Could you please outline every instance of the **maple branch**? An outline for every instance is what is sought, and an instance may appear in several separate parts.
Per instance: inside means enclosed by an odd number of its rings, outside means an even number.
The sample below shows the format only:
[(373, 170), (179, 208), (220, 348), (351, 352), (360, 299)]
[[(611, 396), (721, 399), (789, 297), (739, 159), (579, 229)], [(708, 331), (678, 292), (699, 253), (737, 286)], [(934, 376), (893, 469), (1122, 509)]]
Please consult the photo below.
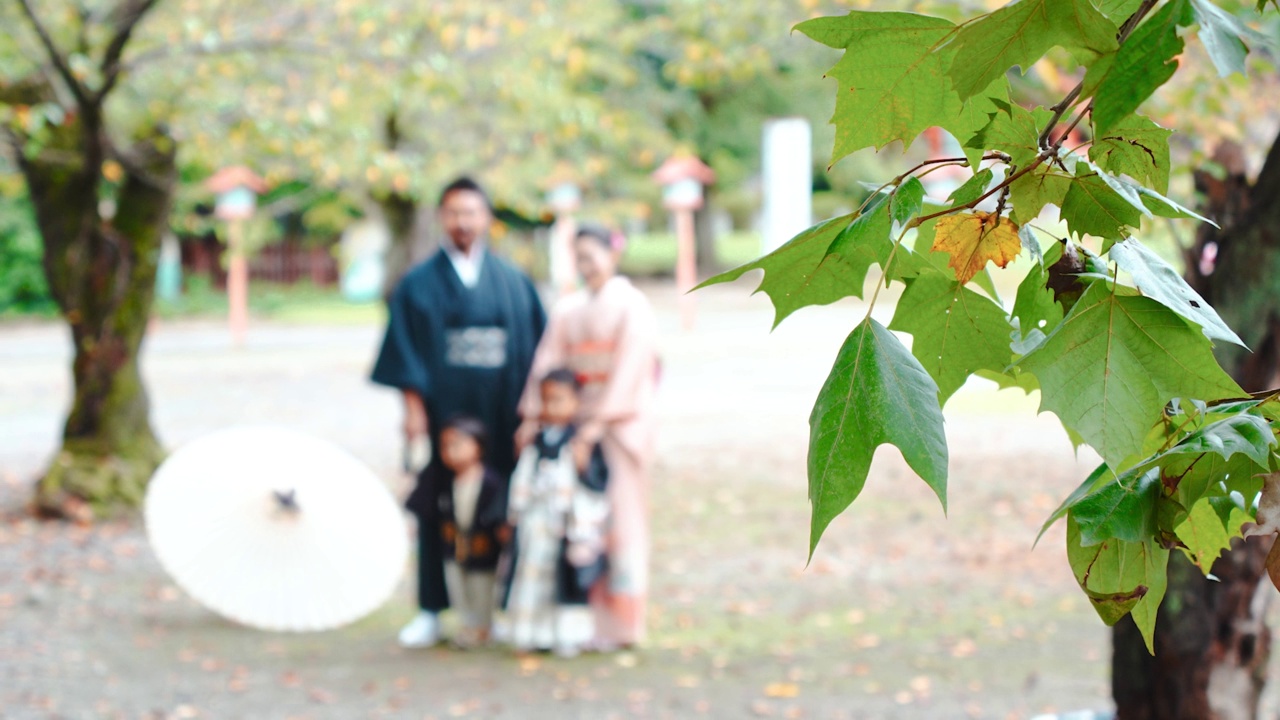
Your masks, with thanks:
[(882, 276), (881, 281), (876, 283), (875, 289), (872, 296), (868, 302), (868, 307), (866, 318), (870, 318), (872, 312), (875, 306), (882, 285), (887, 287), (890, 282), (889, 270), (906, 235), (913, 225), (907, 224), (901, 231), (897, 240), (893, 243), (893, 247), (882, 268)]
[[(1074, 105), (1083, 89), (1085, 81), (1082, 79), (1060, 102), (1049, 108), (1053, 114), (1038, 138), (1038, 146), (1042, 149), (1047, 149), (1052, 130), (1057, 126), (1065, 112)], [(1121, 26), (1117, 35), (1117, 42), (1120, 46), (1126, 41), (1141, 21), (1160, 0), (1143, 0), (1142, 4), (1134, 12)]]
[(1079, 124), (1085, 116), (1091, 114), (1093, 107), (1093, 102), (1091, 102), (1084, 110), (1080, 112), (1054, 144), (1055, 149), (1060, 148), (1070, 134)]
[(1048, 148), (1049, 137), (1053, 130), (1060, 121), (1062, 116), (1071, 105), (1076, 101), (1084, 86), (1084, 82), (1082, 79), (1061, 101), (1050, 108), (1053, 114), (1038, 138), (1038, 146), (1043, 150)]
[(1003, 190), (1020, 178), (1033, 170), (1048, 159), (1050, 151), (1046, 150), (1037, 156), (1035, 160), (1022, 169), (1016, 172), (977, 198), (969, 202), (951, 207), (925, 216), (918, 216), (908, 223), (908, 227), (915, 227), (930, 220), (962, 210), (974, 208), (984, 200)]
[(85, 88), (78, 80), (46, 28), (37, 16), (29, 0), (18, 0), (18, 4), (38, 37), (51, 63), (61, 78), (68, 86), (70, 91), (81, 109), (86, 111), (90, 109), (92, 100)]
[[(1085, 117), (1092, 112), (1093, 102), (1089, 103), (1072, 121), (1056, 141), (1049, 144), (1049, 140), (1065, 112), (1078, 101), (1084, 85), (1083, 79), (1058, 103), (1050, 108), (1054, 114), (1041, 133), (1037, 141), (1042, 150), (1032, 163), (1008, 177), (975, 200), (934, 213), (913, 219), (909, 225), (913, 227), (933, 219), (962, 210), (971, 209), (997, 192), (1005, 191), (1014, 182), (1048, 160), (1055, 158), (1066, 139)], [(1160, 0), (1144, 0), (1142, 4), (1123, 24), (1118, 35), (1118, 43), (1123, 44), (1144, 17)]]
[(1130, 36), (1142, 19), (1158, 4), (1159, 0), (1144, 0), (1141, 4), (1135, 11), (1121, 26), (1117, 38), (1118, 44), (1123, 44)]
[[(939, 167), (946, 165), (969, 166), (968, 158), (956, 158), (941, 158), (923, 161), (891, 180), (883, 184), (871, 192), (854, 213), (859, 216), (873, 198), (881, 193), (888, 187), (898, 185), (916, 172), (927, 166), (934, 165)], [(981, 157), (981, 161), (994, 160), (1009, 161), (1009, 156), (1005, 153), (998, 151), (993, 151)], [(936, 167), (920, 175), (920, 178), (936, 169)]]

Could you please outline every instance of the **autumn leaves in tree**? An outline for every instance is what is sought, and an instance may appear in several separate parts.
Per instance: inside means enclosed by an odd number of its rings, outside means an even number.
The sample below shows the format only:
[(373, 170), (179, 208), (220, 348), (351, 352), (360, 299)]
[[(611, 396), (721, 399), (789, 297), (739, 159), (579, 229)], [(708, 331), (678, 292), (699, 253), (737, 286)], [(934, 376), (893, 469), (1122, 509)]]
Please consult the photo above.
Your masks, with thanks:
[[(1221, 74), (1241, 71), (1253, 35), (1244, 22), (1208, 0), (1021, 0), (958, 25), (942, 18), (895, 12), (859, 12), (801, 22), (798, 31), (845, 53), (828, 74), (838, 82), (834, 161), (862, 148), (911, 143), (925, 128), (940, 127), (958, 140), (965, 156), (924, 162), (879, 187), (857, 211), (813, 227), (770, 255), (707, 282), (728, 282), (755, 268), (765, 271), (759, 289), (770, 295), (780, 321), (802, 307), (862, 296), (868, 275), (879, 279), (867, 301), (874, 307), (882, 286), (904, 285), (888, 329), (868, 316), (848, 336), (813, 409), (809, 455), (812, 553), (827, 525), (862, 492), (876, 447), (891, 443), (946, 505), (947, 452), (941, 405), (974, 374), (1040, 394), (1042, 409), (1054, 412), (1072, 437), (1095, 448), (1105, 461), (1048, 521), (1067, 518), (1068, 558), (1085, 593), (1108, 624), (1131, 612), (1149, 643), (1164, 590), (1169, 553), (1184, 552), (1205, 570), (1253, 515), (1262, 475), (1276, 466), (1274, 422), (1280, 419), (1274, 396), (1250, 397), (1214, 360), (1212, 342), (1243, 343), (1177, 273), (1133, 236), (1154, 217), (1205, 219), (1167, 197), (1170, 174), (1169, 131), (1136, 111), (1174, 73), (1187, 36), (1194, 30)], [(1010, 93), (1009, 70), (1029, 67), (1055, 48), (1079, 65), (1080, 83), (1057, 104), (1029, 109)], [(921, 177), (943, 166), (967, 167), (972, 176), (941, 205), (926, 199)], [(1025, 252), (1032, 261), (1010, 307), (998, 297), (987, 267), (1004, 268)], [(1070, 237), (1063, 239), (1038, 231), (1032, 224), (1052, 204)], [(1063, 144), (1076, 128), (1088, 139), (1080, 148)], [(910, 350), (892, 330), (912, 335)]]

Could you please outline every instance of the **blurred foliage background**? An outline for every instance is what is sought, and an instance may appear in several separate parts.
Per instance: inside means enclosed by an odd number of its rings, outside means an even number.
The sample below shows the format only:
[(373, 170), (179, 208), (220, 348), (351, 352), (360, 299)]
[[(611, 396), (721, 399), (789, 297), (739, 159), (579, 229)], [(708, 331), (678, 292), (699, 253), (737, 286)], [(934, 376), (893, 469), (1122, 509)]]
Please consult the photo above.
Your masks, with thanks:
[[(427, 218), (439, 187), (457, 174), (473, 175), (489, 187), (500, 209), (499, 245), (529, 244), (552, 218), (543, 200), (552, 179), (572, 179), (584, 188), (583, 217), (616, 225), (638, 238), (627, 269), (644, 274), (669, 271), (669, 222), (649, 173), (674, 151), (695, 152), (718, 173), (699, 232), (714, 234), (712, 265), (728, 265), (751, 255), (760, 202), (760, 141), (763, 121), (778, 116), (804, 116), (814, 126), (814, 210), (818, 220), (857, 205), (866, 191), (860, 182), (880, 182), (902, 165), (902, 148), (860, 153), (829, 169), (833, 85), (823, 76), (838, 54), (789, 31), (800, 20), (873, 4), (868, 0), (740, 0), (602, 0), (590, 4), (549, 0), (485, 2), (393, 0), (371, 3), (354, 0), (160, 0), (135, 33), (125, 54), (123, 79), (106, 107), (117, 144), (156, 122), (167, 126), (179, 143), (180, 180), (170, 226), (183, 245), (184, 265), (195, 265), (218, 285), (219, 245), (204, 180), (220, 167), (244, 163), (265, 177), (270, 187), (247, 234), (252, 249), (280, 245), (296, 256), (318, 248), (335, 257), (334, 242), (353, 221), (372, 215)], [(39, 270), (40, 244), (16, 169), (18, 154), (38, 151), (42, 126), (62, 122), (64, 110), (58, 103), (23, 104), (20, 92), (0, 92), (0, 121), (21, 128), (30, 146), (0, 148), (0, 315), (51, 310)], [(1200, 57), (1189, 57), (1196, 69), (1161, 96), (1171, 112), (1197, 102), (1208, 110), (1193, 117), (1195, 133), (1174, 142), (1185, 158), (1206, 152), (1215, 137), (1250, 140), (1270, 130), (1252, 109), (1261, 95), (1239, 78), (1222, 83)], [(115, 5), (107, 0), (43, 0), (33, 5), (74, 69), (92, 85), (94, 37)], [(0, 3), (0, 89), (13, 90), (41, 69), (38, 40), (14, 3)], [(873, 5), (961, 15), (998, 4), (983, 0), (894, 0)], [(1044, 63), (1017, 80), (1024, 92), (1052, 94), (1076, 78), (1061, 77)], [(537, 271), (537, 252), (511, 251)], [(907, 154), (924, 157), (931, 149), (920, 143)], [(120, 168), (103, 167), (108, 183)]]

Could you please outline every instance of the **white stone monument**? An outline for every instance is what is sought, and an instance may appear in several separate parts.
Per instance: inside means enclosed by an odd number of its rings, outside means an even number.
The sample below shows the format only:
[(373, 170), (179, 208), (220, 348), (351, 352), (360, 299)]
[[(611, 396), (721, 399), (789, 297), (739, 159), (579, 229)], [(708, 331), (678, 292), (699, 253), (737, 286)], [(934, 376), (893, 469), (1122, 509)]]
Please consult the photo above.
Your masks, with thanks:
[(813, 224), (812, 209), (812, 139), (810, 126), (806, 118), (776, 118), (765, 122), (763, 132), (762, 167), (763, 208), (762, 227), (762, 252), (771, 252)]

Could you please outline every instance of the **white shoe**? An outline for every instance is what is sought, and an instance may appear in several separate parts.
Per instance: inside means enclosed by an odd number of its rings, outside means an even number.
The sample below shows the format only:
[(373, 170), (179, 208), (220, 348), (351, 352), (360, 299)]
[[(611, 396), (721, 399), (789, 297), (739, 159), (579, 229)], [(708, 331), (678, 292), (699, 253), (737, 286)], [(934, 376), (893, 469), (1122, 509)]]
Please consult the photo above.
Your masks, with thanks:
[(399, 644), (403, 647), (412, 649), (432, 647), (440, 641), (440, 633), (439, 622), (436, 614), (425, 611), (421, 611), (414, 619), (401, 630), (398, 637)]
[(494, 619), (491, 631), (491, 639), (495, 642), (501, 644), (510, 644), (512, 637), (511, 625), (507, 619), (499, 617)]
[(570, 659), (578, 657), (581, 653), (581, 650), (578, 646), (566, 643), (561, 643), (556, 645), (553, 652), (558, 657), (564, 659)]

